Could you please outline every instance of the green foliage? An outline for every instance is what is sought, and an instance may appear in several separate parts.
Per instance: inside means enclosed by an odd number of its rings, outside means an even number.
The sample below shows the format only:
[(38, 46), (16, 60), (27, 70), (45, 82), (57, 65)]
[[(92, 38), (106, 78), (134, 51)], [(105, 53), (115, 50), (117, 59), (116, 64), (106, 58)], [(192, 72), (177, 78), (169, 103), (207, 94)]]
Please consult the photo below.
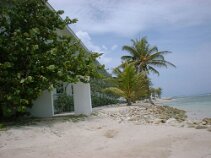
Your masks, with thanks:
[(157, 98), (155, 97), (160, 98), (161, 98), (162, 90), (162, 88), (158, 87), (160, 88), (155, 88), (151, 87), (150, 90), (151, 95), (152, 93), (152, 97)]
[(61, 93), (63, 94), (59, 94), (57, 99), (56, 99), (54, 103), (54, 107), (55, 113), (69, 112), (74, 111), (74, 107), (73, 96), (69, 96), (65, 93)]
[(132, 46), (125, 45), (122, 49), (127, 51), (131, 54), (130, 55), (122, 56), (122, 60), (129, 62), (133, 62), (135, 64), (137, 72), (144, 72), (147, 74), (149, 74), (149, 72), (152, 72), (159, 75), (159, 72), (153, 67), (166, 67), (171, 66), (175, 67), (175, 65), (165, 60), (164, 55), (170, 53), (169, 51), (159, 51), (157, 47), (155, 46), (150, 46), (150, 45), (147, 40), (146, 37), (141, 38), (143, 39), (137, 40), (131, 40), (132, 42)]
[(97, 95), (92, 95), (92, 99), (91, 97), (92, 101), (92, 107), (105, 106), (103, 105), (117, 104), (119, 101), (115, 98), (110, 97), (104, 94), (104, 95), (99, 96)]
[(114, 69), (114, 74), (115, 72), (116, 77), (112, 78), (111, 80), (114, 84), (116, 86), (112, 87), (106, 88), (105, 87), (104, 92), (109, 92), (119, 96), (124, 97), (127, 101), (128, 105), (131, 105), (131, 102), (133, 102), (139, 99), (145, 95), (147, 88), (146, 90), (146, 86), (149, 84), (149, 80), (142, 74), (140, 73), (137, 73), (135, 68), (134, 64), (132, 64), (124, 63), (123, 67)]
[(98, 73), (102, 74), (103, 77), (101, 78), (96, 78), (98, 79), (91, 78), (90, 84), (91, 86), (91, 92), (92, 106), (94, 107), (107, 105), (111, 104), (115, 104), (119, 103), (118, 96), (111, 93), (107, 93), (103, 92), (104, 89), (109, 87), (113, 86), (113, 82), (112, 84), (109, 80), (106, 80), (112, 76), (104, 69), (103, 69)]
[(5, 127), (5, 125), (0, 123), (0, 130), (4, 129)]
[(162, 87), (161, 89), (160, 87), (156, 89), (156, 93), (159, 99), (160, 97), (161, 99), (162, 91)]
[(36, 99), (44, 89), (48, 89), (50, 90), (56, 86), (56, 84), (62, 81), (67, 82), (76, 82), (78, 81), (87, 82), (86, 78), (89, 76), (98, 76), (96, 63), (96, 59), (99, 55), (96, 53), (87, 53), (81, 46), (80, 42), (75, 40), (71, 35), (61, 35), (60, 30), (66, 29), (66, 25), (76, 22), (75, 18), (72, 20), (68, 18), (63, 20), (59, 17), (64, 11), (53, 11), (48, 8), (45, 0), (5, 0), (0, 7), (0, 68), (0, 114), (9, 117), (18, 113), (23, 113), (26, 111), (26, 107), (32, 107), (32, 101)]
[[(165, 59), (164, 55), (170, 53), (169, 51), (159, 51), (157, 47), (155, 46), (151, 46), (148, 42), (145, 36), (142, 39), (138, 40), (130, 40), (132, 41), (132, 45), (130, 46), (126, 45), (121, 49), (128, 51), (130, 55), (128, 55), (122, 56), (122, 60), (126, 62), (132, 63), (135, 65), (137, 73), (144, 73), (146, 78), (148, 78), (148, 74), (151, 72), (155, 73), (155, 74), (159, 75), (159, 71), (154, 67), (163, 67), (167, 68), (169, 66), (175, 67), (175, 65), (165, 60)], [(150, 98), (150, 84), (148, 84), (146, 96), (148, 98)], [(160, 92), (159, 96), (159, 98), (161, 94)]]

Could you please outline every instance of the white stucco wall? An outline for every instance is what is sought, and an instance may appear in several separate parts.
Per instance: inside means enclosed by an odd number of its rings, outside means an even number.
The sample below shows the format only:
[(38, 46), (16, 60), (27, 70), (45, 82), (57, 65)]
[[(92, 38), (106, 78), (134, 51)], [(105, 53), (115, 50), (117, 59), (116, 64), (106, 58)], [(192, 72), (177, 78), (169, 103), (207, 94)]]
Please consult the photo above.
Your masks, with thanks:
[(66, 93), (68, 96), (72, 96), (73, 95), (72, 88), (72, 84), (68, 83), (64, 83), (63, 85), (65, 90), (66, 88)]
[(54, 115), (53, 100), (53, 92), (49, 92), (48, 90), (45, 90), (33, 103), (33, 106), (31, 110), (30, 111), (32, 115), (32, 116), (39, 117), (52, 117)]
[(83, 114), (88, 115), (92, 113), (91, 96), (90, 88), (90, 84), (88, 83), (82, 83), (80, 82), (73, 85), (73, 87), (74, 95), (73, 93), (74, 100), (74, 104), (75, 114)]
[[(77, 114), (83, 114), (88, 115), (92, 113), (91, 95), (90, 88), (90, 84), (88, 83), (84, 83), (78, 82), (80, 83), (73, 84), (73, 88), (74, 106), (74, 113)], [(54, 99), (56, 99), (56, 90), (54, 90), (50, 92), (47, 90), (46, 90), (33, 102), (33, 106), (31, 110), (30, 111), (33, 117), (50, 117), (54, 116)], [(66, 88), (67, 92), (68, 95), (72, 95), (72, 88), (70, 83)]]

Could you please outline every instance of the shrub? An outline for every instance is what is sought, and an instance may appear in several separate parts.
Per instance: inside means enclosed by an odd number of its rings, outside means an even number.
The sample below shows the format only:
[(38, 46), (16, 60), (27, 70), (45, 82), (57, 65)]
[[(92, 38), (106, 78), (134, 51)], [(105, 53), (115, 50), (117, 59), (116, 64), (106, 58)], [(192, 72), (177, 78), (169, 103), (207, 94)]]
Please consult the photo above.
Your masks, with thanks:
[[(76, 82), (80, 81), (87, 82), (83, 80), (88, 77), (97, 76), (97, 66), (95, 61), (98, 56), (98, 53), (88, 53), (73, 36), (63, 35), (59, 30), (65, 29), (66, 25), (76, 22), (78, 20), (66, 18), (64, 21), (60, 16), (64, 11), (53, 11), (46, 6), (46, 0), (4, 0), (4, 4), (0, 0), (0, 81), (0, 114), (6, 117), (17, 116), (17, 113), (21, 114), (26, 112), (26, 109), (31, 107), (34, 100), (46, 89), (52, 90), (58, 82)], [(84, 79), (80, 77), (84, 75)]]
[(69, 96), (65, 93), (61, 93), (63, 94), (59, 94), (58, 97), (54, 102), (54, 106), (55, 114), (66, 112), (69, 112), (74, 111), (74, 107), (73, 96)]
[(117, 104), (119, 101), (115, 98), (109, 97), (105, 95), (100, 96), (94, 95), (92, 95), (92, 107), (105, 106), (103, 105)]

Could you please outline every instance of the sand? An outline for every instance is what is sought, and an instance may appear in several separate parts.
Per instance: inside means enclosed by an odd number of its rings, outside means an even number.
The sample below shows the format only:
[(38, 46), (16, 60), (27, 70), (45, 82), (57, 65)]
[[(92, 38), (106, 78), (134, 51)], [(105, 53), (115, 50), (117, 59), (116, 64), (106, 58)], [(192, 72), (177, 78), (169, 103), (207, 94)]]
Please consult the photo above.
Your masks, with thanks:
[(74, 122), (64, 119), (59, 119), (59, 121), (43, 121), (39, 122), (35, 125), (31, 125), (18, 127), (12, 127), (5, 131), (0, 131), (0, 158), (48, 158), (128, 158), (211, 158), (211, 132), (204, 129), (199, 129), (180, 127), (175, 127), (159, 124), (161, 125), (154, 125), (150, 124), (146, 125), (139, 125), (129, 122), (125, 122), (119, 123), (118, 121), (107, 118), (100, 118), (95, 116), (84, 119), (84, 121)]

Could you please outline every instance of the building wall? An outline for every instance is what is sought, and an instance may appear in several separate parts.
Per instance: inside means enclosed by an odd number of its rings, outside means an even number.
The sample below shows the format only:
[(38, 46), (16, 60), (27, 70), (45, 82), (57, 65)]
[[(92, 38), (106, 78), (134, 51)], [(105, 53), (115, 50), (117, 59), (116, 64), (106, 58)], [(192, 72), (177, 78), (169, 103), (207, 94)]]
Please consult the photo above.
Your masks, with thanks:
[(45, 90), (33, 103), (33, 106), (31, 110), (30, 111), (32, 115), (32, 116), (37, 117), (52, 117), (54, 115), (53, 98), (53, 93), (48, 91), (49, 90)]
[(64, 86), (64, 90), (66, 90), (66, 94), (69, 96), (72, 96), (73, 94), (72, 88), (72, 84), (70, 83), (66, 83), (66, 82), (62, 85)]
[[(90, 84), (88, 83), (84, 83), (78, 82), (80, 83), (73, 84), (73, 92), (75, 114), (83, 114), (88, 115), (92, 113), (91, 95), (90, 88)], [(33, 117), (50, 117), (54, 116), (54, 102), (56, 91), (56, 89), (54, 89), (54, 90), (50, 92), (47, 90), (46, 90), (33, 102), (33, 106), (31, 110), (30, 111)], [(72, 89), (71, 84), (67, 84), (69, 85), (66, 87), (67, 92), (68, 90), (68, 95), (72, 94)]]
[(74, 104), (75, 114), (83, 114), (88, 115), (92, 113), (91, 95), (90, 88), (90, 84), (88, 83), (84, 83), (78, 82), (80, 83), (77, 83), (73, 85), (74, 95), (73, 94), (74, 98)]

